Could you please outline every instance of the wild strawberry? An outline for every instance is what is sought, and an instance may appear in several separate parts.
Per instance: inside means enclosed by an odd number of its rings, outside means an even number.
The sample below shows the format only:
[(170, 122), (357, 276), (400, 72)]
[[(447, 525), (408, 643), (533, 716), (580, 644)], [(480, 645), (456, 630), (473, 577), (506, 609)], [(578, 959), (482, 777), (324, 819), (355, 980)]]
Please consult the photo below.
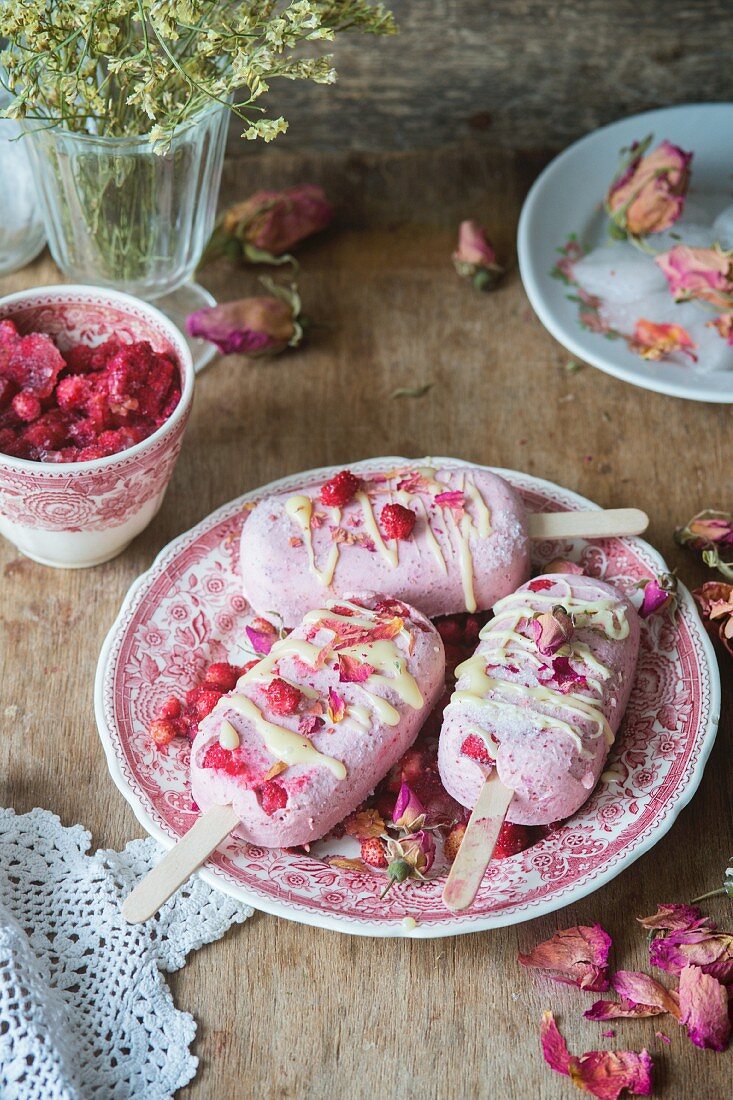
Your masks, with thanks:
[(288, 797), (287, 792), (281, 784), (274, 780), (270, 780), (264, 783), (260, 791), (260, 798), (263, 811), (270, 816), (287, 805)]
[(470, 758), (484, 765), (492, 765), (493, 761), (483, 740), (478, 734), (470, 734), (464, 739), (460, 750), (461, 754)]
[(177, 735), (177, 731), (175, 723), (171, 718), (162, 717), (152, 722), (149, 728), (149, 733), (152, 740), (157, 748), (161, 749), (167, 746)]
[(164, 718), (176, 719), (180, 718), (182, 710), (182, 705), (179, 699), (174, 696), (170, 696), (163, 705), (161, 709), (160, 716)]
[(240, 669), (227, 662), (218, 662), (210, 665), (206, 671), (205, 680), (206, 686), (211, 686), (225, 693), (233, 690), (240, 675)]
[(203, 685), (198, 691), (198, 695), (193, 706), (195, 717), (200, 722), (211, 713), (222, 696), (222, 692), (215, 688), (211, 688), (207, 685)]
[(264, 692), (270, 707), (275, 714), (285, 716), (295, 714), (304, 695), (294, 686), (276, 676), (270, 683)]
[(388, 861), (383, 841), (378, 836), (361, 841), (361, 857), (364, 862), (373, 867), (384, 869), (388, 866)]
[(505, 822), (501, 828), (496, 846), (493, 855), (493, 859), (503, 859), (515, 855), (529, 847), (532, 842), (530, 833), (526, 826)]
[(444, 844), (444, 854), (449, 862), (453, 863), (456, 857), (466, 831), (466, 824), (463, 822), (459, 822), (452, 826), (446, 837)]
[(380, 516), (380, 524), (383, 532), (388, 539), (404, 540), (410, 537), (415, 524), (416, 518), (414, 511), (400, 504), (390, 503), (383, 507)]
[(232, 776), (243, 775), (246, 771), (246, 765), (235, 757), (232, 751), (222, 747), (218, 742), (214, 742), (207, 750), (202, 761), (202, 767), (222, 770)]
[(343, 507), (352, 499), (361, 486), (361, 480), (354, 475), (348, 470), (343, 470), (325, 482), (320, 491), (320, 499), (323, 504), (330, 507)]

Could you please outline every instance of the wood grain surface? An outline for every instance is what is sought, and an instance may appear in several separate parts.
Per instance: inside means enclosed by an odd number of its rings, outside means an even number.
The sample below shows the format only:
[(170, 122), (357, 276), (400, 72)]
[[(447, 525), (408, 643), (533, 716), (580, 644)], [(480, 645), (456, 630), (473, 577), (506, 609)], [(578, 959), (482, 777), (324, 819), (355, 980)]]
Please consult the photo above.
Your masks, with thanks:
[[(484, 220), (504, 257), (511, 260), (518, 207), (536, 165), (506, 155), (443, 151), (439, 153), (318, 158), (281, 155), (227, 164), (225, 199), (243, 198), (252, 188), (320, 178), (340, 205), (337, 226), (301, 251), (301, 286), (312, 329), (302, 350), (256, 365), (236, 356), (218, 361), (199, 378), (191, 422), (165, 504), (151, 526), (117, 560), (92, 570), (60, 572), (34, 564), (0, 541), (2, 677), (0, 756), (0, 803), (23, 812), (40, 805), (91, 829), (96, 845), (119, 847), (142, 831), (108, 775), (93, 716), (92, 685), (98, 650), (129, 585), (170, 539), (240, 492), (296, 470), (383, 454), (442, 454), (530, 471), (578, 491), (607, 507), (638, 506), (652, 517), (648, 537), (691, 586), (700, 583), (706, 571), (672, 543), (672, 528), (703, 506), (732, 507), (730, 467), (733, 410), (643, 392), (592, 369), (567, 372), (568, 355), (545, 332), (528, 305), (515, 267), (499, 290), (483, 297), (455, 277), (450, 261), (456, 222), (467, 215)], [(561, 1098), (576, 1094), (568, 1080), (552, 1074), (542, 1061), (538, 1039), (541, 1010), (552, 1006), (574, 1052), (610, 1045), (581, 1013), (590, 998), (521, 970), (515, 957), (560, 926), (601, 921), (613, 936), (617, 967), (644, 968), (645, 940), (634, 920), (664, 901), (684, 901), (718, 884), (733, 847), (730, 690), (719, 735), (699, 793), (659, 845), (603, 890), (555, 915), (509, 929), (435, 941), (379, 941), (339, 935), (259, 914), (198, 954), (171, 981), (177, 1005), (197, 1018), (199, 1073), (184, 1095), (192, 1100), (406, 1098)], [(730, 1096), (731, 1056), (696, 1050), (672, 1021), (620, 1021), (617, 1046), (650, 1049), (657, 1065), (657, 1095), (684, 1100)], [(254, 276), (221, 263), (205, 271), (205, 283), (222, 298), (242, 295), (257, 286)], [(0, 281), (0, 293), (60, 279), (47, 254), (34, 265)], [(390, 399), (393, 389), (430, 381), (434, 386), (422, 399)], [(719, 899), (708, 906), (711, 915), (733, 926), (733, 903)], [(654, 1035), (660, 1028), (672, 1038), (668, 1047)]]
[[(513, 149), (558, 148), (600, 125), (634, 112), (677, 103), (730, 99), (729, 69), (733, 6), (724, 0), (495, 0), (387, 0), (397, 19), (399, 34), (388, 39), (346, 34), (333, 45), (339, 80), (333, 88), (274, 81), (267, 111), (287, 117), (291, 130), (271, 147), (284, 152), (354, 148), (381, 150), (437, 147), (465, 139)], [(258, 147), (246, 141), (233, 148), (237, 155), (257, 155)], [(233, 134), (243, 127), (233, 122)]]

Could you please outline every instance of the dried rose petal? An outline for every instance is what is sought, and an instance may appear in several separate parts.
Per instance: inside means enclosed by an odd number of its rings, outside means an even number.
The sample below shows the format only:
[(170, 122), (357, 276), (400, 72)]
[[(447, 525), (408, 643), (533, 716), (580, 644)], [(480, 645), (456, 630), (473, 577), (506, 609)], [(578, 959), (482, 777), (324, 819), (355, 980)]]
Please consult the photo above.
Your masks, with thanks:
[(686, 355), (693, 361), (698, 361), (694, 351), (697, 346), (688, 333), (682, 326), (675, 324), (656, 323), (643, 318), (637, 321), (633, 336), (628, 339), (629, 348), (645, 359), (659, 361), (676, 352), (680, 352)]
[(733, 935), (713, 930), (709, 927), (676, 930), (655, 938), (649, 946), (649, 958), (652, 965), (670, 973), (680, 973), (686, 965), (692, 964), (721, 981), (727, 983), (733, 981)]
[(640, 924), (648, 930), (663, 930), (668, 931), (711, 926), (709, 920), (702, 917), (700, 908), (693, 905), (663, 904), (658, 906), (657, 912), (651, 916), (637, 919)]
[(544, 1058), (550, 1067), (557, 1072), (571, 1078), (576, 1087), (602, 1100), (616, 1100), (625, 1088), (631, 1095), (650, 1096), (652, 1089), (653, 1062), (647, 1051), (643, 1050), (639, 1053), (631, 1051), (592, 1051), (578, 1057), (570, 1055), (564, 1039), (558, 1029), (552, 1013), (548, 1011), (543, 1014), (541, 1029), (541, 1043)]
[(226, 241), (238, 242), (246, 258), (255, 261), (263, 259), (262, 252), (279, 258), (307, 237), (326, 228), (333, 218), (333, 209), (321, 187), (311, 184), (299, 184), (281, 191), (265, 190), (257, 192), (248, 199), (229, 208), (222, 217), (207, 252), (207, 260), (226, 250)]
[(434, 861), (436, 849), (435, 841), (432, 834), (424, 829), (412, 834), (400, 841), (404, 852), (403, 858), (421, 874), (426, 874), (430, 869)]
[(538, 614), (531, 622), (531, 626), (535, 643), (540, 654), (547, 657), (556, 653), (558, 649), (569, 641), (573, 633), (573, 619), (562, 605), (557, 605), (550, 611)]
[(408, 784), (403, 780), (392, 815), (392, 819), (395, 826), (407, 829), (412, 828), (416, 822), (425, 817), (425, 808)]
[(360, 841), (379, 837), (384, 833), (385, 823), (378, 811), (372, 808), (367, 810), (356, 812), (345, 819), (343, 823), (346, 834), (354, 837)]
[(310, 738), (314, 733), (326, 724), (323, 718), (314, 714), (308, 714), (301, 717), (298, 726), (298, 732), (302, 735)]
[(340, 682), (363, 684), (375, 672), (374, 668), (366, 662), (362, 662), (355, 658), (339, 652), (338, 656), (339, 678)]
[(599, 924), (591, 926), (576, 926), (563, 930), (559, 930), (549, 939), (539, 944), (528, 954), (519, 954), (518, 959), (522, 965), (543, 970), (553, 980), (593, 991), (605, 991), (609, 989), (608, 972), (608, 959), (612, 942), (610, 936)]
[(644, 1017), (667, 1013), (679, 1018), (679, 1006), (675, 995), (654, 979), (642, 972), (618, 971), (611, 979), (612, 988), (622, 997), (621, 1002), (598, 1001), (584, 1014), (587, 1019), (604, 1020), (629, 1017)]
[(551, 684), (562, 693), (568, 693), (576, 689), (585, 690), (588, 686), (587, 678), (573, 669), (568, 656), (558, 656), (553, 658), (550, 668), (540, 669), (538, 676), (539, 681), (544, 685)]
[(268, 655), (278, 637), (277, 632), (273, 626), (272, 631), (268, 631), (257, 629), (251, 626), (246, 626), (245, 631), (252, 647), (257, 654), (264, 656)]
[(613, 181), (605, 200), (606, 209), (618, 235), (643, 236), (670, 228), (682, 213), (688, 185), (692, 154), (664, 140), (652, 152), (646, 153), (651, 141), (650, 137), (643, 142), (633, 144), (619, 174)]
[(679, 244), (670, 250), (655, 257), (655, 261), (665, 275), (670, 289), (676, 301), (695, 299), (722, 309), (730, 308), (733, 304), (733, 252), (723, 250), (717, 245), (710, 248), (694, 248)]
[(329, 686), (328, 693), (328, 705), (327, 712), (330, 720), (336, 725), (344, 719), (346, 711), (346, 703), (343, 697), (333, 688)]
[(680, 1022), (686, 1026), (691, 1040), (698, 1047), (720, 1051), (727, 1049), (731, 1033), (731, 1025), (728, 1006), (728, 993), (724, 985), (710, 974), (705, 974), (698, 966), (686, 965), (680, 973), (679, 992), (681, 1016)]
[[(707, 582), (692, 592), (693, 596), (698, 604), (705, 625), (714, 638), (717, 637), (733, 657), (733, 585), (722, 582)], [(726, 564), (725, 568), (729, 570), (731, 566)], [(718, 563), (720, 569), (723, 563)]]
[(447, 490), (437, 494), (434, 499), (436, 503), (443, 507), (448, 507), (458, 509), (464, 508), (464, 493), (460, 490)]
[(252, 358), (279, 353), (289, 346), (297, 346), (302, 336), (302, 330), (298, 322), (300, 300), (294, 288), (290, 290), (270, 284), (276, 294), (247, 298), (201, 309), (186, 317), (186, 328), (189, 334), (215, 344), (223, 354), (243, 354)]

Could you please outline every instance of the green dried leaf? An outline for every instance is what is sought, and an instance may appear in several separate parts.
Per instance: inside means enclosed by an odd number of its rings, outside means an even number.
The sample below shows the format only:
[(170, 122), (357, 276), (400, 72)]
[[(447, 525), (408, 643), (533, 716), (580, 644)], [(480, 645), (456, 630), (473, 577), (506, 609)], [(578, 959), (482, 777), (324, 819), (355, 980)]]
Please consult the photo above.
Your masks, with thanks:
[(395, 389), (390, 395), (392, 399), (407, 398), (420, 398), (426, 395), (434, 385), (433, 381), (420, 384), (414, 386), (402, 387)]

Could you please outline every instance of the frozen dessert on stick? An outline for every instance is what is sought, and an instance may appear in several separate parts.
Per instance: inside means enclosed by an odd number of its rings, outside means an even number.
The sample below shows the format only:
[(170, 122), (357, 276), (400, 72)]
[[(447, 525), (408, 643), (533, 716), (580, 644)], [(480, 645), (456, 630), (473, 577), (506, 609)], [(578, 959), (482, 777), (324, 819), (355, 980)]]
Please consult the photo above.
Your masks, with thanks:
[(410, 746), (445, 686), (445, 657), (440, 634), (422, 614), (401, 601), (372, 596), (336, 600), (306, 614), (300, 625), (240, 677), (233, 691), (222, 697), (198, 730), (191, 752), (192, 795), (206, 815), (162, 862), (169, 861), (168, 872), (154, 869), (153, 891), (142, 883), (126, 902), (124, 913), (132, 921), (149, 917), (233, 828), (243, 840), (272, 848), (304, 845), (322, 837), (360, 804)]
[[(457, 685), (444, 715), (439, 744), (439, 769), (445, 789), (463, 805), (473, 809), (495, 776), (511, 797), (506, 799), (506, 820), (523, 825), (549, 824), (573, 815), (594, 790), (623, 716), (634, 679), (639, 643), (639, 618), (632, 604), (611, 585), (587, 576), (571, 574), (549, 574), (529, 581), (494, 606), (494, 618), (482, 629), (476, 654), (457, 668)], [(454, 866), (454, 878), (467, 877), (460, 864), (462, 845)], [(446, 904), (456, 900), (448, 882)], [(484, 869), (492, 854), (487, 848), (484, 853)], [(472, 901), (463, 892), (461, 908)]]
[(303, 489), (262, 498), (252, 510), (242, 529), (240, 563), (244, 595), (259, 615), (279, 615), (286, 627), (294, 626), (310, 608), (320, 606), (325, 599), (356, 590), (370, 590), (404, 600), (430, 617), (487, 609), (517, 588), (530, 575), (529, 540), (637, 534), (647, 527), (647, 516), (633, 508), (607, 512), (527, 514), (521, 497), (501, 476), (481, 466), (439, 467), (424, 461), (381, 472), (343, 470), (331, 478)]

